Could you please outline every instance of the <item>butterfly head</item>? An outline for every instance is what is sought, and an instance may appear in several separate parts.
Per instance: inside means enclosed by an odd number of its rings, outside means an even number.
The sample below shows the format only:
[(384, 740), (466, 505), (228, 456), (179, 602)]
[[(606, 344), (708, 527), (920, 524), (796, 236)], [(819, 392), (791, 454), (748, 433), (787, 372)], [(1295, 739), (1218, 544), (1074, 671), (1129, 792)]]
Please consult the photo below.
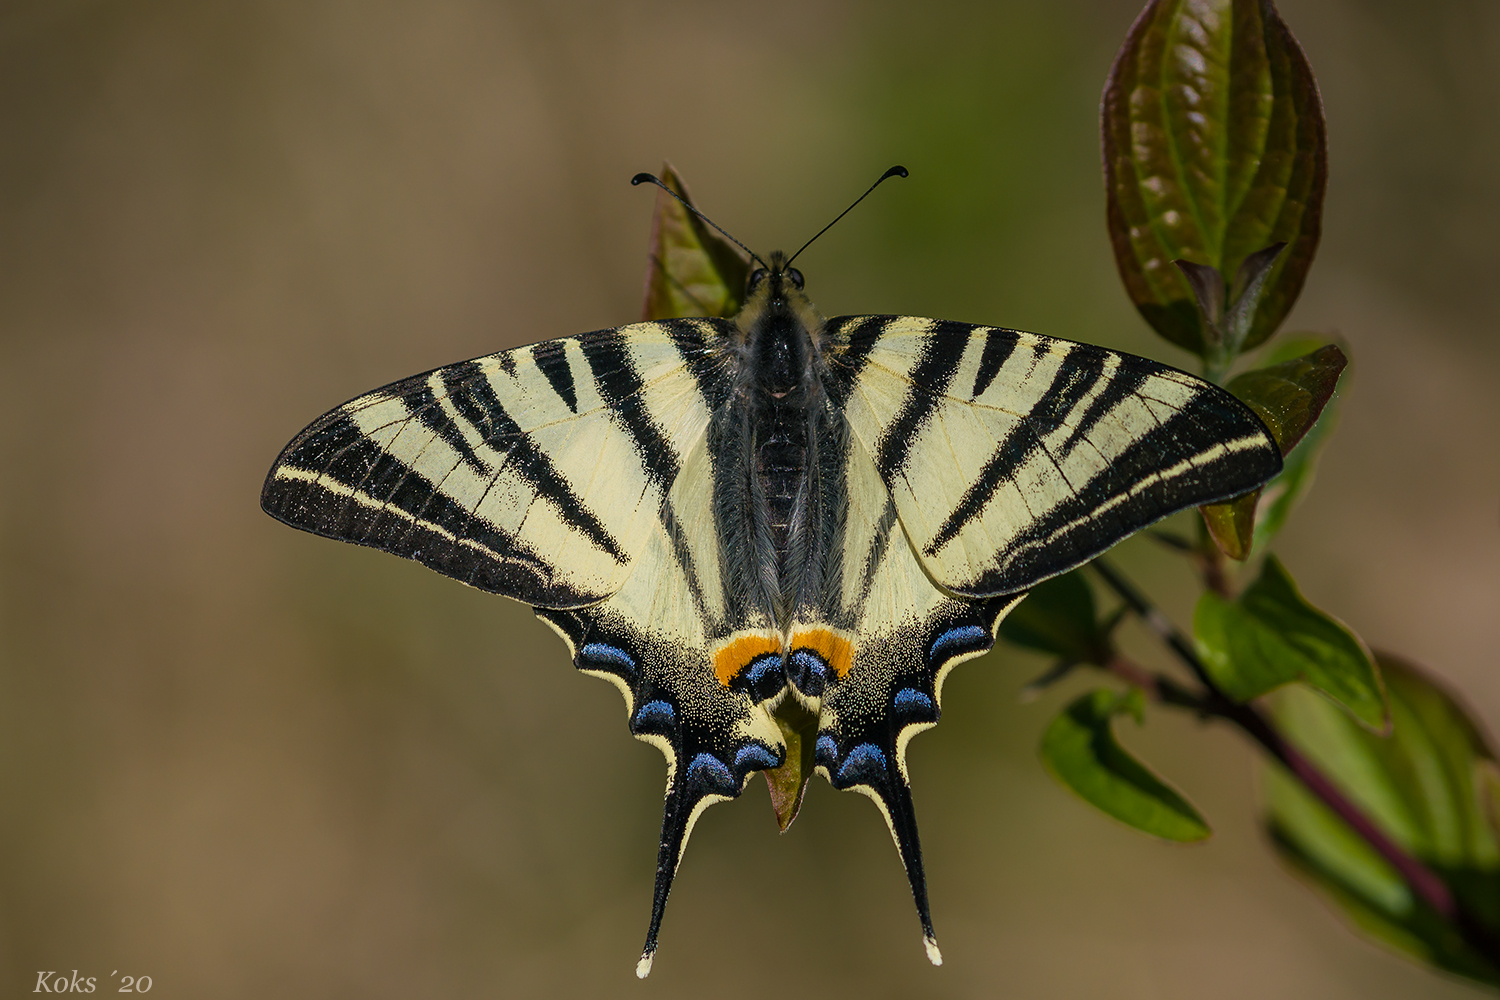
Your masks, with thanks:
[(774, 252), (765, 266), (753, 269), (747, 279), (746, 298), (736, 320), (748, 356), (749, 368), (766, 391), (780, 399), (807, 381), (812, 356), (824, 322), (805, 292), (805, 281), (800, 271), (789, 266), (785, 253)]
[(753, 268), (747, 277), (744, 309), (748, 311), (753, 307), (758, 311), (795, 310), (799, 302), (807, 301), (804, 276), (798, 269), (788, 266), (787, 257), (782, 251), (770, 253), (769, 263)]
[(633, 176), (631, 184), (652, 183), (678, 202), (688, 211), (729, 240), (757, 265), (748, 275), (744, 303), (735, 320), (739, 335), (730, 348), (741, 354), (747, 383), (754, 383), (778, 401), (799, 389), (816, 385), (817, 359), (824, 347), (824, 323), (805, 293), (803, 273), (791, 266), (793, 260), (882, 183), (892, 176), (907, 177), (908, 171), (900, 165), (889, 168), (858, 199), (790, 256), (779, 251), (771, 254), (768, 263), (693, 206), (691, 202), (654, 175), (644, 172)]
[(787, 265), (787, 257), (782, 251), (772, 252), (769, 266), (758, 266), (751, 271), (747, 278), (746, 298), (747, 302), (764, 291), (772, 302), (778, 302), (785, 299), (788, 290), (801, 293), (804, 288), (804, 277), (800, 271)]

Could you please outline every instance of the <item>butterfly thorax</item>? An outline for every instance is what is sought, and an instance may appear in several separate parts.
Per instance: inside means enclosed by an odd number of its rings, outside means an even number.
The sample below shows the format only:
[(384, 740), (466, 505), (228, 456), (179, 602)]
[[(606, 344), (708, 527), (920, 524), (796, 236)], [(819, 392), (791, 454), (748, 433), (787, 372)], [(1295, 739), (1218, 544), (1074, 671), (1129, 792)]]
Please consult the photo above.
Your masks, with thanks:
[(823, 501), (825, 491), (818, 489), (820, 457), (830, 430), (819, 370), (823, 321), (803, 291), (801, 274), (785, 266), (785, 258), (779, 253), (771, 256), (771, 267), (752, 273), (746, 304), (736, 318), (740, 344), (739, 400), (744, 462), (741, 472), (745, 488), (739, 510), (724, 513), (745, 518), (749, 552), (734, 554), (734, 560), (754, 577), (762, 608), (784, 629), (795, 611), (817, 587), (820, 546), (818, 526), (828, 520)]

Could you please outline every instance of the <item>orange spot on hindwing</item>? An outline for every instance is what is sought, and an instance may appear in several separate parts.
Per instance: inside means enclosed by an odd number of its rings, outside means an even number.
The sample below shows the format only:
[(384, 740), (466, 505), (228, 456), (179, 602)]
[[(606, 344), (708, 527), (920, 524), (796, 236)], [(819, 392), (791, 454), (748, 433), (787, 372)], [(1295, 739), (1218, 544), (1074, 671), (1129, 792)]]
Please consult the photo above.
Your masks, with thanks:
[(714, 651), (713, 660), (715, 675), (720, 684), (726, 687), (749, 665), (759, 657), (769, 654), (780, 655), (783, 649), (781, 637), (773, 631), (741, 633), (729, 638)]
[(805, 650), (815, 653), (833, 672), (837, 678), (842, 679), (848, 674), (852, 666), (853, 654), (853, 644), (850, 637), (827, 627), (795, 628), (789, 645), (791, 651)]
[[(825, 677), (844, 678), (852, 668), (853, 652), (852, 636), (824, 626), (794, 628), (789, 644), (776, 631), (743, 632), (730, 637), (718, 646), (712, 654), (715, 676), (721, 685), (729, 687), (759, 660), (769, 655), (777, 658), (778, 663), (784, 662), (783, 651), (795, 658), (797, 653), (812, 654), (823, 666), (816, 672)], [(752, 676), (752, 687), (759, 689)], [(768, 692), (759, 692), (758, 696), (768, 696)], [(759, 675), (762, 670), (756, 669), (751, 673)]]

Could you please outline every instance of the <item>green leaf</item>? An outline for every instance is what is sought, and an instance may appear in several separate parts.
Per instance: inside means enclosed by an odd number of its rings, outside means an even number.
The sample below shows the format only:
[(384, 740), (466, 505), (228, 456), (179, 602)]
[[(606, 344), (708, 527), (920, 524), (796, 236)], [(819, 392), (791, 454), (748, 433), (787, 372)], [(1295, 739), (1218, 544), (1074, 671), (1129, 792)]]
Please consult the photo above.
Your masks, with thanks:
[[(685, 317), (731, 317), (741, 308), (748, 270), (748, 260), (741, 251), (658, 187), (654, 212), (642, 319), (651, 320)], [(692, 201), (684, 182), (670, 164), (663, 164), (661, 180), (691, 205)]]
[(1230, 380), (1225, 387), (1253, 410), (1272, 434), (1284, 455), (1290, 453), (1317, 421), (1323, 410), (1336, 392), (1340, 377), (1349, 362), (1338, 345), (1327, 344), (1301, 357), (1248, 371)]
[(1020, 604), (1001, 621), (998, 632), (1003, 639), (1020, 646), (1057, 655), (1068, 661), (1103, 664), (1109, 657), (1108, 631), (1098, 622), (1092, 592), (1079, 569), (1036, 585)]
[[(1227, 382), (1226, 388), (1248, 405), (1263, 421), (1285, 456), (1294, 450), (1316, 424), (1328, 403), (1334, 398), (1347, 359), (1338, 345), (1326, 344), (1300, 357), (1267, 365), (1242, 374)], [(1258, 489), (1227, 501), (1199, 507), (1212, 538), (1228, 558), (1244, 560), (1253, 552), (1256, 535), (1256, 513), (1263, 490)], [(1290, 507), (1279, 509), (1275, 528), (1279, 529)], [(1286, 492), (1284, 488), (1271, 494), (1275, 498)], [(1285, 467), (1279, 478), (1287, 476)]]
[(1257, 506), (1262, 493), (1261, 487), (1228, 500), (1200, 506), (1199, 510), (1211, 539), (1226, 556), (1237, 561), (1244, 561), (1252, 552)]
[(1282, 240), (1288, 244), (1269, 272), (1241, 347), (1247, 350), (1266, 340), (1281, 323), (1299, 294), (1317, 246), (1327, 171), (1325, 123), (1314, 77), (1304, 54), (1268, 0), (1152, 0), (1132, 27), (1114, 63), (1104, 92), (1102, 123), (1109, 230), (1122, 280), (1142, 316), (1166, 339), (1208, 359), (1215, 352), (1188, 279), (1172, 262), (1179, 259), (1215, 268), (1219, 275), (1235, 274), (1248, 257)]
[(1336, 701), (1371, 729), (1382, 730), (1388, 725), (1388, 711), (1378, 671), (1367, 649), (1345, 625), (1305, 601), (1276, 557), (1268, 555), (1257, 580), (1233, 602), (1205, 591), (1195, 611), (1194, 629), (1200, 658), (1216, 686), (1231, 698), (1245, 702), (1292, 681), (1303, 681)]
[[(1393, 730), (1388, 739), (1371, 734), (1325, 700), (1291, 687), (1273, 699), (1276, 724), (1391, 838), (1437, 873), (1468, 912), (1493, 933), (1500, 932), (1500, 850), (1483, 789), (1496, 767), (1494, 754), (1474, 720), (1454, 697), (1412, 665), (1384, 654), (1378, 658), (1390, 699)], [(1319, 800), (1277, 766), (1270, 767), (1265, 784), (1268, 829), (1281, 858), (1333, 901), (1360, 930), (1384, 945), (1451, 972), (1500, 987), (1500, 971), (1466, 945), (1453, 926), (1413, 895), (1397, 873)]]
[(1284, 334), (1273, 343), (1267, 345), (1263, 354), (1258, 360), (1259, 365), (1266, 367), (1276, 365), (1302, 357), (1330, 343), (1328, 336), (1311, 332)]
[(787, 698), (773, 711), (773, 716), (783, 736), (787, 749), (785, 762), (779, 767), (766, 769), (764, 773), (771, 801), (780, 832), (785, 833), (799, 812), (808, 782), (814, 771), (814, 755), (818, 717), (794, 698)]
[[(1343, 380), (1325, 405), (1318, 419), (1285, 458), (1282, 472), (1263, 488), (1263, 498), (1258, 508), (1252, 553), (1262, 553), (1283, 527), (1288, 516), (1311, 486), (1315, 476), (1317, 461), (1324, 445), (1337, 424), (1339, 397)], [(1302, 349), (1318, 342), (1305, 337), (1275, 346), (1266, 362), (1272, 364), (1301, 353)]]
[(1143, 832), (1173, 841), (1188, 842), (1206, 839), (1212, 832), (1203, 818), (1189, 803), (1122, 748), (1112, 733), (1113, 717), (1127, 711), (1140, 719), (1143, 706), (1138, 688), (1123, 696), (1101, 688), (1077, 699), (1052, 721), (1041, 739), (1040, 754), (1045, 767), (1059, 783), (1110, 816)]

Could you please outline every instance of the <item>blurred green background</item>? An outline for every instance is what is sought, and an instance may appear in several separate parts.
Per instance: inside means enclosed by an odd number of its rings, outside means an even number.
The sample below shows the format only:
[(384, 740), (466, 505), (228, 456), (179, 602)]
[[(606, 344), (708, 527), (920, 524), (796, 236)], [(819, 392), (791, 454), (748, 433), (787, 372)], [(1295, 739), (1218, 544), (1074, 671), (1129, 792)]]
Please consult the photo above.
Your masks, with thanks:
[[(147, 0), (11, 0), (0, 16), (0, 993), (30, 993), (38, 970), (149, 975), (163, 997), (595, 996), (1458, 997), (1473, 991), (1367, 947), (1274, 864), (1256, 832), (1255, 756), (1234, 734), (1157, 712), (1124, 739), (1199, 803), (1218, 831), (1205, 847), (1171, 848), (1114, 825), (1051, 784), (1034, 757), (1036, 735), (1077, 682), (1025, 706), (1016, 694), (1043, 662), (1006, 652), (964, 667), (948, 682), (944, 723), (910, 754), (937, 929), (949, 964), (928, 967), (897, 856), (875, 808), (816, 781), (798, 824), (778, 838), (762, 783), (703, 817), (680, 871), (653, 976), (642, 986), (631, 974), (647, 920), (664, 767), (657, 751), (628, 738), (618, 694), (570, 669), (562, 644), (526, 610), (387, 556), (289, 531), (258, 511), (259, 484), (280, 447), (311, 418), (353, 394), (441, 363), (637, 318), (652, 197), (627, 179), (670, 158), (712, 217), (759, 251), (800, 244), (894, 161), (910, 168), (799, 260), (823, 312), (907, 312), (1026, 328), (1188, 363), (1139, 321), (1118, 285), (1105, 234), (1097, 136), (1097, 96), (1137, 0), (976, 3), (556, 3)], [(1329, 116), (1332, 170), (1322, 253), (1289, 326), (1345, 335), (1356, 369), (1318, 484), (1278, 547), (1308, 595), (1378, 645), (1403, 652), (1459, 686), (1481, 718), (1500, 726), (1500, 489), (1494, 237), (1500, 225), (1500, 9), (1490, 0), (1286, 0), (1281, 9), (1318, 72)], [(1135, 540), (1119, 556), (1186, 623), (1193, 581), (1174, 557)]]

